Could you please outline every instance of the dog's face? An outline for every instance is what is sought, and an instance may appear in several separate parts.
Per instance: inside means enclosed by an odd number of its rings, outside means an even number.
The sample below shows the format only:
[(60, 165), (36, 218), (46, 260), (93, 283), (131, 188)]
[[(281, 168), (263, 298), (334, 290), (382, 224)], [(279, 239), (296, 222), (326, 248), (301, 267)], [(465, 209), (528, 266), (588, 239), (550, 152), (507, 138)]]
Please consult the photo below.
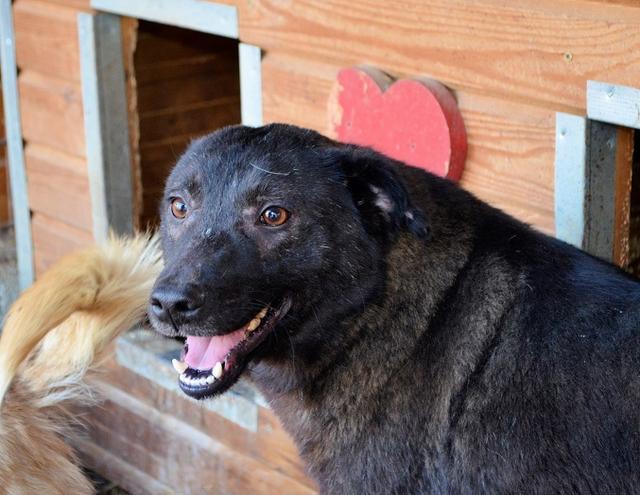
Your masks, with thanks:
[(282, 356), (293, 347), (308, 354), (335, 329), (334, 322), (359, 308), (384, 286), (384, 251), (399, 230), (408, 229), (421, 236), (427, 231), (420, 213), (411, 206), (407, 193), (394, 172), (376, 154), (363, 149), (339, 145), (313, 132), (281, 124), (261, 128), (233, 127), (216, 132), (193, 143), (178, 162), (167, 181), (161, 212), (165, 269), (157, 281), (150, 301), (150, 319), (157, 330), (166, 335), (187, 337), (185, 361), (174, 363), (180, 374), (181, 388), (190, 396), (201, 398), (221, 393), (234, 384), (251, 360)]

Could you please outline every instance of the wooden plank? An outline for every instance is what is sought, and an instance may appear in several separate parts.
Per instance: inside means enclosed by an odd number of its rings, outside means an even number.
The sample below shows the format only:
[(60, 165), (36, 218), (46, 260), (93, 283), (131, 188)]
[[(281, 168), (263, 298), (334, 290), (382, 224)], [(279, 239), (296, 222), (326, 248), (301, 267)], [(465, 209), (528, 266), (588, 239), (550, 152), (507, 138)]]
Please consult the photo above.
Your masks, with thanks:
[(25, 149), (25, 159), (29, 189), (29, 206), (35, 212), (39, 212), (70, 225), (86, 231), (91, 231), (91, 201), (89, 193), (86, 167), (86, 163), (83, 159), (62, 153), (51, 148), (33, 143), (28, 143)]
[(131, 180), (133, 201), (132, 205), (134, 228), (140, 231), (140, 218), (143, 206), (139, 142), (139, 117), (138, 108), (137, 79), (134, 64), (135, 53), (138, 40), (138, 32), (139, 20), (131, 18), (122, 18), (121, 21), (123, 62), (125, 78), (128, 133), (131, 164)]
[(148, 142), (154, 142), (172, 134), (198, 136), (215, 129), (228, 125), (238, 123), (240, 116), (239, 110), (240, 102), (238, 96), (234, 96), (166, 110), (142, 113), (140, 119), (140, 129), (142, 138)]
[(406, 1), (400, 9), (395, 3), (382, 0), (358, 0), (353, 2), (308, 0), (297, 2), (294, 8), (273, 0), (257, 0), (241, 4), (240, 27), (241, 39), (272, 53), (287, 51), (301, 58), (334, 63), (342, 67), (368, 63), (390, 72), (395, 76), (422, 75), (437, 79), (451, 87), (542, 105), (557, 110), (584, 111), (586, 80), (601, 79), (617, 84), (635, 86), (640, 78), (640, 33), (636, 23), (617, 20), (582, 18), (580, 9), (563, 2), (565, 10), (559, 16), (560, 6), (548, 11), (533, 10), (504, 2), (471, 2), (467, 0)]
[(35, 261), (36, 275), (39, 276), (54, 263), (63, 256), (73, 251), (90, 245), (94, 242), (91, 232), (77, 228), (60, 221), (47, 216), (46, 214), (35, 212), (32, 217), (31, 228), (35, 254)]
[[(588, 81), (587, 86), (587, 115), (590, 119), (633, 128), (640, 129), (640, 89), (594, 81)], [(636, 82), (640, 86), (640, 80)]]
[(80, 85), (74, 82), (56, 78), (31, 71), (25, 71), (20, 72), (19, 80), (20, 102), (22, 107), (23, 131), (25, 140), (44, 144), (71, 155), (82, 157), (86, 156), (85, 143), (85, 137), (82, 99)]
[(617, 133), (615, 164), (615, 209), (613, 252), (612, 261), (620, 267), (627, 268), (631, 260), (631, 213), (634, 142), (636, 132), (630, 129), (620, 128)]
[(109, 480), (118, 480), (118, 486), (138, 495), (174, 495), (175, 493), (171, 488), (155, 480), (129, 463), (123, 461), (119, 455), (112, 453), (89, 440), (85, 439), (74, 439), (74, 447), (80, 452), (83, 465), (101, 474)]
[[(200, 32), (183, 29), (173, 26), (140, 21), (140, 26), (136, 51), (136, 57), (138, 61), (138, 69), (145, 69), (156, 66), (200, 58), (206, 60), (215, 59), (221, 57), (225, 58), (230, 55), (237, 60), (237, 52), (238, 40), (209, 35)], [(163, 77), (163, 73), (153, 75)]]
[(632, 167), (632, 179), (630, 201), (630, 222), (629, 229), (630, 233), (629, 244), (629, 261), (626, 267), (635, 277), (640, 277), (640, 133), (636, 132), (634, 138), (633, 162)]
[(209, 435), (221, 444), (243, 455), (249, 456), (257, 461), (310, 488), (316, 485), (307, 477), (292, 440), (284, 431), (272, 411), (259, 407), (258, 432), (254, 434), (210, 410), (202, 407), (182, 394), (175, 394), (129, 370), (111, 362), (104, 380), (131, 395), (154, 409), (179, 418), (193, 427)]
[[(547, 233), (554, 233), (553, 196), (553, 178), (555, 113), (544, 109), (469, 92), (458, 91), (456, 95), (464, 118), (468, 136), (469, 147), (466, 165), (461, 184), (479, 197)], [(284, 54), (267, 53), (263, 59), (262, 70), (264, 94), (264, 117), (266, 122), (286, 122), (327, 132), (328, 122), (326, 107), (331, 86), (339, 67), (328, 63), (318, 63)]]
[(134, 224), (134, 202), (128, 126), (127, 100), (123, 57), (121, 23), (119, 17), (111, 14), (79, 14), (78, 18), (80, 43), (83, 102), (89, 182), (92, 201), (92, 220), (94, 237), (100, 241), (107, 239), (110, 230), (123, 234), (132, 233)]
[[(0, 62), (2, 78), (2, 96), (10, 178), (13, 218), (16, 245), (19, 289), (24, 290), (31, 284), (34, 278), (33, 242), (30, 231), (30, 213), (28, 207), (28, 193), (23, 151), (23, 133), (24, 119), (21, 123), (21, 102), (19, 101), (15, 47), (15, 37), (13, 25), (13, 16), (11, 0), (1, 0), (0, 5)], [(22, 111), (26, 110), (23, 104)]]
[[(158, 79), (152, 83), (138, 84), (138, 102), (141, 115), (149, 115), (159, 111), (183, 108), (192, 105), (210, 104), (219, 101), (239, 107), (239, 83), (237, 66), (226, 64), (224, 74), (207, 73), (200, 75), (193, 75), (186, 72), (180, 77), (175, 77), (171, 79)], [(136, 74), (144, 74), (143, 71), (138, 70)], [(233, 97), (233, 101), (228, 100)]]
[[(154, 85), (162, 81), (183, 80), (187, 77), (202, 77), (207, 76), (211, 77), (223, 75), (227, 76), (234, 75), (238, 78), (237, 44), (234, 44), (232, 52), (202, 53), (202, 47), (197, 55), (187, 56), (173, 60), (164, 59), (160, 61), (151, 59), (147, 63), (142, 62), (136, 66), (136, 71), (139, 75), (139, 85), (144, 86), (150, 84)], [(145, 60), (138, 49), (139, 60)], [(155, 53), (161, 53), (157, 47)]]
[(137, 0), (133, 3), (129, 0), (91, 0), (91, 6), (97, 10), (159, 23), (171, 25), (211, 34), (233, 38), (238, 38), (238, 30), (237, 9), (232, 6), (196, 0)]
[(14, 12), (16, 32), (16, 48), (18, 65), (21, 69), (34, 71), (77, 82), (80, 80), (79, 52), (76, 17), (77, 9), (60, 4), (55, 4), (37, 0), (15, 0), (14, 5)]
[(280, 492), (295, 494), (311, 494), (315, 491), (246, 455), (226, 446), (216, 439), (185, 421), (182, 417), (166, 414), (125, 392), (104, 382), (95, 381), (97, 388), (107, 399), (100, 408), (92, 411), (90, 434), (96, 443), (113, 452), (118, 452), (122, 459), (180, 493), (270, 494)]
[(588, 252), (605, 260), (612, 261), (615, 242), (616, 204), (616, 175), (618, 162), (617, 158), (618, 128), (612, 125), (589, 120), (587, 130), (587, 138), (585, 208), (585, 223), (583, 249)]

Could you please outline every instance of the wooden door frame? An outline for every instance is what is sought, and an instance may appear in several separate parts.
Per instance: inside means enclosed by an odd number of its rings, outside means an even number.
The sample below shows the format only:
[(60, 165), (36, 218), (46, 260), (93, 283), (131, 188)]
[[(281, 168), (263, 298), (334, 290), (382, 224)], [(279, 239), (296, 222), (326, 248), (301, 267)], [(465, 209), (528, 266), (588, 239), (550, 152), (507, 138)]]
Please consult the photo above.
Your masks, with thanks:
[(596, 81), (587, 81), (587, 116), (579, 116), (562, 113), (556, 113), (555, 204), (556, 237), (606, 260), (625, 266), (628, 259), (628, 236), (630, 205), (631, 172), (634, 130), (640, 129), (640, 90)]
[[(81, 73), (87, 154), (94, 238), (99, 241), (106, 239), (110, 230), (120, 233), (132, 233), (134, 223), (133, 186), (131, 179), (131, 161), (129, 145), (125, 79), (122, 49), (121, 17), (126, 16), (239, 40), (237, 10), (234, 6), (193, 0), (92, 0), (91, 5), (97, 14), (78, 13)], [(239, 69), (242, 124), (252, 126), (262, 125), (261, 51), (259, 47), (239, 42)]]

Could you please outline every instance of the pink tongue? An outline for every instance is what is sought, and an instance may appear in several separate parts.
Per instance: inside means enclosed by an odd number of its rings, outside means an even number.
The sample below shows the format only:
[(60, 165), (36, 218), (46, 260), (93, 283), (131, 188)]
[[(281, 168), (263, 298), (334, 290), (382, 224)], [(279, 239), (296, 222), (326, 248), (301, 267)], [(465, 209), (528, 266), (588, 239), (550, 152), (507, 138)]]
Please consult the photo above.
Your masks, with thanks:
[(187, 352), (185, 357), (185, 361), (190, 368), (201, 370), (213, 369), (217, 362), (222, 362), (232, 348), (236, 346), (244, 337), (244, 327), (229, 334), (221, 336), (205, 337), (187, 336)]

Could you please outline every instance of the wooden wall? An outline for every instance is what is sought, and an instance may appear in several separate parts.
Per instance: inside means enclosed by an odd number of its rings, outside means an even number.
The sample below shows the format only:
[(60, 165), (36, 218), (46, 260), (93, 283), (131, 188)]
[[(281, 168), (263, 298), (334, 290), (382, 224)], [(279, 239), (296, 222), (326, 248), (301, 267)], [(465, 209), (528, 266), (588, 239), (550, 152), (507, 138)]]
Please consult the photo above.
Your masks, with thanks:
[(138, 153), (140, 158), (142, 203), (140, 225), (157, 224), (158, 206), (166, 177), (178, 157), (192, 139), (223, 126), (240, 123), (240, 100), (238, 54), (238, 41), (141, 21), (139, 25), (133, 63), (136, 93), (136, 103), (132, 109), (139, 123)]
[(32, 213), (32, 232), (34, 245), (36, 273), (40, 273), (64, 253), (91, 243), (92, 230), (84, 135), (76, 16), (79, 11), (89, 11), (89, 0), (65, 1), (15, 0), (14, 8), (17, 60), (19, 71), (18, 80), (30, 206)]
[[(327, 99), (339, 68), (369, 63), (397, 77), (428, 76), (442, 81), (455, 92), (467, 126), (470, 148), (462, 185), (489, 202), (548, 233), (553, 233), (555, 117), (557, 110), (585, 115), (585, 89), (588, 78), (640, 88), (640, 5), (634, 0), (414, 0), (399, 2), (385, 0), (221, 0), (238, 6), (241, 41), (262, 47), (263, 107), (265, 122), (283, 121), (328, 132)], [(212, 470), (201, 483), (220, 479), (217, 490), (228, 493), (313, 493), (313, 486), (304, 475), (291, 442), (267, 408), (260, 409), (260, 428), (252, 434), (114, 363), (101, 383), (109, 401), (93, 415), (88, 452), (105, 473), (156, 493), (182, 486), (186, 463)], [(78, 52), (77, 13), (90, 11), (89, 0), (14, 0), (19, 85), (36, 265), (38, 274), (64, 253), (91, 242), (91, 223)], [(141, 224), (153, 220), (162, 180), (178, 154), (192, 136), (239, 120), (235, 42), (223, 41), (144, 23), (128, 23), (125, 33), (126, 63), (134, 154)]]
[(271, 410), (257, 405), (257, 425), (255, 431), (251, 431), (203, 407), (180, 393), (168, 391), (156, 383), (112, 362), (106, 379), (95, 382), (101, 393), (108, 398), (100, 408), (93, 409), (89, 417), (88, 442), (83, 445), (84, 459), (102, 474), (137, 495), (183, 494), (258, 495), (311, 495), (316, 493), (315, 484), (306, 476), (294, 445)]
[[(326, 132), (328, 128), (326, 107), (329, 90), (339, 68), (365, 63), (372, 64), (396, 77), (427, 76), (440, 80), (455, 91), (468, 128), (470, 149), (462, 185), (491, 203), (546, 232), (553, 233), (553, 174), (555, 111), (585, 113), (585, 85), (589, 78), (640, 87), (640, 5), (631, 0), (524, 0), (508, 3), (497, 0), (415, 0), (398, 4), (384, 0), (296, 0), (295, 5), (273, 0), (222, 0), (238, 6), (241, 40), (263, 48), (263, 96), (265, 121), (286, 121)], [(14, 3), (27, 167), (34, 221), (33, 230), (37, 271), (42, 271), (58, 254), (89, 242), (91, 227), (87, 182), (77, 40), (76, 13), (89, 10), (89, 0), (18, 0)], [(141, 140), (140, 159), (152, 165), (142, 171), (141, 181), (150, 180), (156, 184), (140, 192), (143, 223), (153, 218), (160, 182), (168, 167), (190, 136), (206, 129), (201, 119), (207, 109), (191, 110), (188, 102), (181, 103), (184, 113), (167, 108), (156, 108), (140, 99), (140, 130), (150, 136)], [(181, 93), (186, 99), (197, 82), (197, 71), (216, 64), (212, 59), (187, 67)], [(140, 78), (140, 90), (151, 95), (181, 82), (177, 78), (159, 81), (156, 89)], [(154, 132), (173, 127), (181, 134), (171, 142), (155, 137)]]
[(593, 79), (640, 87), (640, 5), (631, 1), (523, 0), (508, 2), (497, 0), (415, 0), (401, 3), (382, 0), (308, 0), (285, 4), (275, 0), (238, 1), (241, 40), (264, 48), (263, 71), (264, 114), (267, 121), (285, 121), (327, 132), (326, 102), (331, 85), (340, 67), (369, 63), (399, 78), (420, 75), (436, 78), (455, 91), (468, 129), (470, 148), (462, 185), (489, 202), (548, 233), (554, 232), (553, 204), (553, 179), (555, 111), (566, 111), (584, 115), (586, 80)]

